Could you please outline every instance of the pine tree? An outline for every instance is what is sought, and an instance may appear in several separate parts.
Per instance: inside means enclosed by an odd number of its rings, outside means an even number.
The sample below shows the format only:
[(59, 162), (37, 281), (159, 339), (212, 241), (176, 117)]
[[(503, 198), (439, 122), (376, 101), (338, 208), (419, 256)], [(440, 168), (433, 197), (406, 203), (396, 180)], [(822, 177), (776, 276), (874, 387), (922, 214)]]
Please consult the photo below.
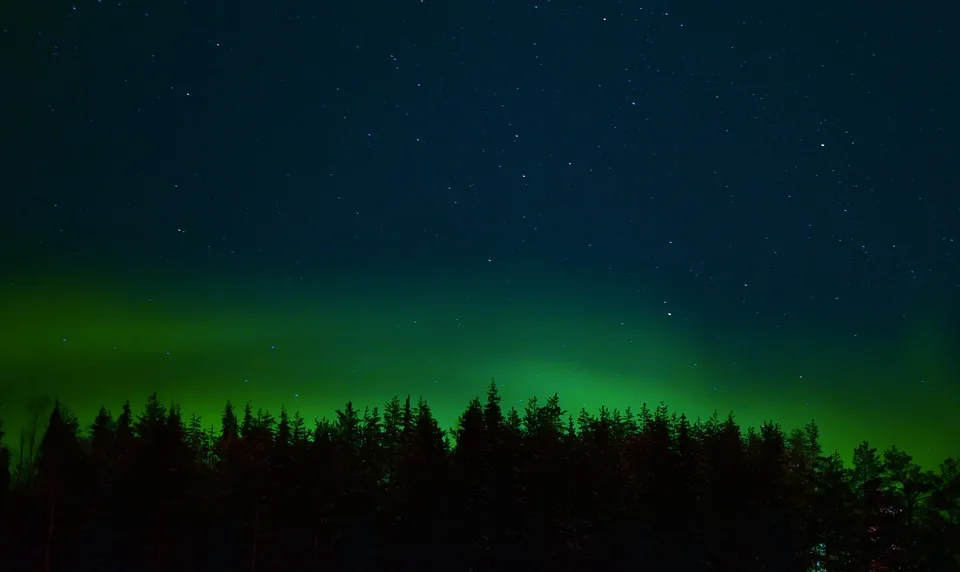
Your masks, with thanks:
[(805, 425), (803, 429), (805, 452), (808, 458), (812, 460), (818, 459), (824, 454), (820, 442), (820, 430), (814, 419)]
[(83, 456), (78, 437), (79, 426), (75, 417), (63, 408), (58, 398), (50, 415), (48, 426), (38, 450), (38, 469), (44, 481), (49, 485), (62, 486), (68, 479), (71, 471)]
[(255, 426), (255, 420), (252, 409), (251, 403), (247, 402), (244, 407), (244, 411), (239, 431), (240, 438), (244, 440), (250, 439), (253, 435)]
[(110, 412), (102, 405), (91, 427), (91, 442), (92, 452), (95, 459), (102, 463), (112, 454), (114, 435), (114, 424)]
[(401, 439), (405, 441), (409, 441), (410, 436), (414, 428), (414, 419), (410, 395), (407, 395), (401, 410)]
[(445, 451), (444, 436), (444, 432), (434, 417), (428, 403), (421, 396), (418, 400), (416, 408), (415, 432), (418, 445), (424, 450), (441, 456)]
[(239, 438), (238, 420), (232, 403), (228, 400), (225, 406), (224, 411), (221, 417), (221, 427), (220, 442), (230, 441)]
[(343, 410), (336, 409), (337, 421), (336, 426), (337, 440), (342, 449), (347, 450), (352, 450), (358, 448), (360, 443), (360, 433), (361, 423), (359, 415), (357, 411), (354, 407), (352, 401), (348, 401)]
[(384, 447), (392, 452), (400, 442), (401, 430), (402, 426), (401, 423), (402, 411), (400, 402), (398, 396), (394, 395), (384, 408), (383, 423), (383, 437)]
[(362, 457), (372, 465), (379, 465), (380, 453), (382, 442), (382, 424), (378, 406), (374, 406), (373, 408), (365, 407), (362, 421), (363, 425), (361, 435)]
[(522, 428), (528, 437), (539, 432), (539, 423), (540, 419), (539, 412), (540, 408), (537, 397), (534, 396), (529, 399), (525, 408), (522, 420)]
[(954, 458), (947, 458), (939, 465), (940, 485), (931, 496), (929, 504), (932, 512), (946, 525), (951, 525), (958, 528), (960, 533), (960, 461)]
[(201, 417), (194, 413), (192, 413), (189, 421), (187, 424), (187, 432), (192, 444), (194, 436), (201, 434), (204, 431)]
[[(854, 496), (849, 479), (849, 472), (845, 469), (840, 453), (836, 451), (829, 456), (820, 459), (816, 473), (815, 492), (812, 498), (805, 500), (810, 504), (811, 526), (811, 535), (814, 542), (814, 549), (811, 553), (814, 563), (813, 570), (820, 572), (815, 564), (820, 561), (820, 568), (845, 570), (857, 568), (855, 555), (859, 550), (859, 544), (862, 536), (859, 530), (859, 520), (854, 513)], [(830, 561), (835, 563), (832, 568), (824, 561)]]
[(557, 393), (548, 398), (545, 404), (540, 410), (540, 428), (544, 431), (552, 438), (558, 437), (562, 434), (564, 425), (563, 421), (563, 417), (567, 412), (561, 408), (559, 402), (559, 397)]
[(336, 429), (333, 423), (325, 417), (315, 420), (315, 425), (313, 433), (312, 448), (315, 450), (319, 448), (328, 448), (333, 445), (334, 439), (336, 435)]
[(653, 424), (654, 420), (653, 416), (646, 402), (641, 403), (641, 411), (637, 414), (639, 424), (638, 431), (649, 431)]
[(284, 406), (281, 406), (280, 415), (276, 427), (271, 454), (271, 463), (273, 470), (272, 480), (271, 484), (274, 490), (274, 498), (290, 498), (291, 491), (283, 490), (282, 483), (288, 481), (288, 473), (292, 470), (294, 451), (294, 441), (289, 417)]
[(186, 427), (186, 441), (195, 460), (203, 467), (212, 467), (214, 462), (212, 446), (210, 435), (203, 427), (202, 418), (195, 414), (191, 414), (190, 420)]
[(79, 425), (74, 416), (61, 407), (57, 399), (50, 415), (48, 426), (38, 449), (37, 469), (37, 480), (47, 499), (47, 529), (44, 553), (44, 570), (52, 570), (58, 557), (54, 552), (60, 520), (65, 520), (66, 509), (75, 490), (83, 486), (78, 477), (83, 474), (83, 454), (78, 437)]
[(97, 475), (97, 482), (100, 487), (107, 487), (111, 477), (109, 471), (115, 456), (116, 446), (116, 439), (114, 425), (110, 412), (102, 405), (90, 429), (92, 458)]
[(118, 444), (123, 444), (125, 447), (134, 437), (133, 416), (129, 400), (126, 400), (122, 406), (121, 414), (117, 419), (115, 432)]
[(508, 413), (504, 424), (504, 428), (510, 437), (519, 437), (523, 431), (523, 423), (518, 411), (515, 407), (511, 407)]
[(137, 435), (146, 442), (149, 443), (159, 438), (164, 428), (167, 416), (166, 408), (160, 402), (157, 393), (153, 392), (148, 398), (144, 412), (138, 416), (134, 428)]
[(567, 420), (566, 426), (564, 431), (564, 435), (565, 443), (568, 447), (572, 447), (579, 437), (572, 415), (568, 415)]
[(685, 414), (681, 414), (674, 425), (675, 429), (678, 454), (682, 456), (686, 460), (694, 454), (694, 437), (692, 433), (692, 426)]
[(255, 428), (261, 430), (266, 437), (266, 433), (272, 434), (276, 426), (276, 418), (271, 414), (269, 410), (258, 409), (255, 419)]
[(474, 397), (468, 404), (466, 409), (459, 417), (454, 429), (456, 437), (452, 457), (452, 467), (455, 476), (453, 480), (455, 514), (462, 515), (461, 524), (452, 531), (452, 542), (465, 548), (464, 567), (477, 566), (490, 548), (490, 531), (493, 527), (489, 513), (492, 497), (492, 481), (494, 480), (490, 455), (487, 449), (487, 436), (485, 432), (484, 411), (479, 398)]
[(182, 410), (179, 404), (171, 404), (164, 424), (164, 427), (171, 438), (186, 441), (186, 430), (182, 416)]
[(281, 411), (276, 431), (274, 445), (276, 451), (282, 451), (285, 453), (293, 443), (293, 439), (289, 417), (286, 411), (285, 407), (281, 406)]
[(853, 458), (853, 466), (851, 472), (851, 480), (858, 497), (865, 498), (871, 489), (876, 487), (879, 483), (881, 464), (876, 448), (870, 448), (868, 441), (863, 441), (854, 449)]
[(492, 435), (497, 435), (501, 430), (504, 420), (500, 403), (501, 399), (495, 380), (491, 379), (487, 392), (486, 404), (484, 408), (484, 418), (487, 431)]
[(477, 461), (482, 450), (485, 439), (485, 429), (483, 409), (478, 397), (474, 397), (469, 403), (467, 409), (460, 416), (455, 429), (456, 437), (455, 454), (466, 463)]
[(653, 413), (653, 417), (644, 428), (644, 432), (648, 432), (655, 444), (663, 450), (668, 447), (672, 436), (672, 428), (667, 405), (662, 400), (657, 406)]
[[(641, 419), (645, 426), (647, 419), (634, 413), (629, 405), (623, 413), (623, 437), (632, 437), (638, 435), (641, 430), (641, 426), (638, 422), (638, 419)], [(649, 416), (649, 410), (646, 409), (646, 404), (642, 402), (642, 408), (646, 411), (646, 415)]]
[(914, 463), (911, 456), (895, 446), (884, 451), (883, 458), (882, 485), (890, 498), (894, 500), (896, 508), (902, 513), (905, 526), (914, 527), (920, 512), (927, 503), (933, 493), (937, 488), (937, 478), (935, 474), (923, 471), (920, 466)]
[(309, 437), (305, 427), (305, 421), (299, 411), (295, 411), (291, 425), (292, 434), (291, 437), (294, 444), (301, 447), (307, 444)]
[(32, 481), (36, 474), (37, 448), (37, 438), (41, 431), (44, 423), (49, 417), (51, 400), (46, 396), (28, 400), (28, 422), (21, 427), (19, 438), (19, 456), (14, 473), (13, 481), (21, 488), (26, 488)]

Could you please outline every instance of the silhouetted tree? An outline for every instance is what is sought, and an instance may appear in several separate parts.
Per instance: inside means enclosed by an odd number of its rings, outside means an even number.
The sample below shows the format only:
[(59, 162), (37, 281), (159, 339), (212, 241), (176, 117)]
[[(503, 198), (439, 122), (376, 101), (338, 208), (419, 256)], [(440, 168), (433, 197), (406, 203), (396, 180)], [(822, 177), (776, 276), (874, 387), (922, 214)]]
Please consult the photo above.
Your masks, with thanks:
[(478, 397), (474, 397), (468, 404), (467, 408), (459, 417), (454, 430), (456, 438), (453, 450), (451, 471), (453, 475), (451, 495), (454, 511), (462, 516), (451, 528), (451, 542), (460, 547), (463, 552), (466, 566), (486, 564), (485, 554), (490, 550), (490, 535), (492, 531), (492, 523), (489, 515), (492, 498), (494, 474), (489, 452), (484, 416), (484, 410)]
[(402, 413), (401, 405), (398, 396), (393, 396), (389, 402), (384, 406), (383, 425), (383, 441), (384, 445), (387, 449), (392, 450), (400, 443), (400, 437), (402, 429), (402, 423), (401, 419)]
[(221, 442), (239, 438), (240, 435), (238, 425), (238, 421), (232, 403), (228, 400), (225, 406), (224, 411), (221, 417), (221, 431), (220, 440)]
[(5, 434), (2, 420), (0, 420), (0, 507), (3, 506), (2, 502), (9, 488), (11, 476), (10, 471), (10, 449), (5, 445), (4, 440)]
[(348, 452), (352, 453), (358, 449), (361, 442), (361, 420), (359, 414), (352, 404), (349, 400), (343, 410), (336, 410), (337, 419), (336, 426), (336, 438), (335, 442), (344, 453)]
[(166, 421), (167, 415), (166, 409), (160, 402), (157, 393), (155, 392), (148, 397), (144, 412), (138, 415), (133, 427), (137, 435), (146, 442), (160, 438)]
[(405, 516), (402, 520), (391, 522), (385, 534), (387, 545), (380, 555), (382, 567), (394, 569), (401, 563), (414, 569), (420, 569), (442, 557), (438, 554), (430, 555), (413, 549), (417, 542), (426, 543), (438, 550), (447, 542), (448, 469), (444, 435), (425, 400), (419, 398), (415, 411), (410, 405), (409, 395), (405, 401), (401, 416), (403, 427), (396, 469), (387, 489), (387, 497), (391, 499), (391, 511)]
[(307, 444), (309, 436), (305, 426), (305, 421), (299, 411), (295, 411), (291, 425), (291, 440), (294, 445), (301, 448)]
[(293, 443), (291, 426), (290, 425), (290, 420), (285, 408), (281, 407), (280, 416), (276, 428), (273, 451), (275, 462), (275, 466), (285, 466), (289, 459), (290, 449)]
[(382, 439), (382, 422), (378, 407), (374, 405), (372, 409), (368, 407), (364, 409), (362, 422), (360, 456), (364, 484), (371, 490), (375, 489), (381, 483), (385, 476), (385, 460)]
[(954, 458), (948, 458), (939, 466), (939, 474), (936, 479), (937, 488), (929, 495), (927, 516), (919, 548), (927, 558), (928, 570), (939, 570), (960, 569), (960, 463)]
[(135, 435), (134, 430), (134, 422), (131, 407), (128, 399), (123, 404), (121, 410), (121, 414), (117, 419), (115, 430), (115, 435), (118, 447), (127, 448)]
[(37, 484), (44, 497), (47, 512), (43, 562), (44, 570), (48, 571), (59, 567), (64, 553), (76, 548), (79, 538), (71, 533), (77, 530), (77, 525), (82, 517), (82, 497), (78, 494), (86, 484), (81, 477), (85, 475), (84, 456), (78, 437), (79, 424), (74, 416), (61, 407), (60, 401), (56, 400), (45, 432), (38, 448), (37, 467)]
[(485, 428), (483, 408), (478, 398), (475, 397), (470, 401), (466, 410), (459, 418), (455, 429), (456, 435), (456, 445), (454, 449), (454, 454), (464, 466), (471, 466), (479, 460), (482, 453), (485, 441)]
[(500, 405), (501, 399), (495, 380), (491, 379), (487, 392), (486, 399), (486, 403), (484, 407), (484, 417), (485, 423), (488, 433), (494, 436), (498, 436), (504, 420), (502, 410)]
[(37, 470), (36, 465), (37, 444), (38, 434), (42, 428), (44, 419), (48, 419), (51, 401), (46, 395), (38, 398), (31, 398), (27, 403), (28, 415), (26, 423), (21, 428), (19, 439), (19, 455), (13, 478), (14, 482), (19, 486), (24, 487), (29, 486)]
[(878, 489), (880, 483), (881, 469), (881, 464), (876, 448), (870, 448), (867, 441), (863, 441), (854, 449), (851, 476), (853, 485), (858, 497), (862, 499), (870, 496), (870, 493)]
[(194, 461), (199, 464), (204, 468), (212, 468), (215, 464), (215, 449), (211, 433), (203, 428), (202, 417), (192, 413), (190, 419), (185, 429), (186, 433), (185, 438)]
[(472, 398), (449, 434), (441, 429), (426, 400), (391, 398), (381, 416), (377, 407), (356, 408), (351, 401), (308, 431), (301, 416), (281, 408), (278, 418), (247, 403), (241, 423), (228, 401), (219, 428), (205, 430), (195, 414), (185, 425), (178, 405), (163, 406), (153, 393), (135, 419), (127, 401), (115, 424), (102, 406), (90, 427), (89, 438), (79, 437), (76, 419), (58, 402), (52, 405), (47, 426), (24, 479), (8, 490), (0, 506), (0, 569), (165, 570), (491, 570), (526, 567), (548, 570), (604, 570), (627, 569), (760, 572), (960, 571), (960, 467), (955, 459), (944, 460), (938, 472), (921, 469), (907, 453), (893, 446), (880, 455), (865, 441), (855, 449), (852, 468), (845, 468), (838, 453), (823, 454), (815, 422), (787, 432), (772, 419), (742, 431), (732, 415), (691, 422), (662, 403), (653, 408), (581, 410), (577, 419), (563, 411), (556, 393), (544, 402), (532, 396), (522, 409), (502, 410), (496, 385), (491, 382), (485, 399)]
[(247, 439), (251, 437), (254, 431), (255, 425), (255, 419), (253, 414), (252, 405), (249, 401), (244, 405), (244, 410), (239, 430), (239, 436), (243, 439)]
[(91, 444), (93, 457), (97, 461), (98, 465), (103, 466), (112, 455), (113, 451), (115, 437), (113, 420), (111, 414), (105, 407), (101, 406), (95, 419), (91, 427)]

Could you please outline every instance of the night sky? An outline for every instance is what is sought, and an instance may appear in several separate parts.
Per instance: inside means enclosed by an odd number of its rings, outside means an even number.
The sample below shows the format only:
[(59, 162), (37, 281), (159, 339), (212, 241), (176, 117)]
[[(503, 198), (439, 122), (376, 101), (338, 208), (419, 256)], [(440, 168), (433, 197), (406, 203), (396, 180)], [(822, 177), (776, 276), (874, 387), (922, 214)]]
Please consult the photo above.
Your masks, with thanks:
[(913, 2), (875, 2), (848, 8), (834, 2), (434, 0), (77, 2), (4, 2), (0, 16), (0, 57), (3, 62), (0, 239), (0, 410), (13, 446), (30, 397), (57, 396), (88, 425), (101, 403), (117, 414), (125, 398), (139, 411), (151, 391), (216, 425), (225, 400), (320, 418), (351, 399), (360, 406), (381, 404), (395, 394), (426, 397), (445, 428), (495, 377), (509, 405), (558, 392), (567, 411), (659, 403), (695, 418), (732, 410), (744, 427), (772, 419), (789, 429), (816, 419), (828, 452), (838, 447), (845, 458), (863, 438), (880, 447), (899, 444), (929, 469), (960, 450), (960, 264), (960, 206), (956, 37), (945, 14)]

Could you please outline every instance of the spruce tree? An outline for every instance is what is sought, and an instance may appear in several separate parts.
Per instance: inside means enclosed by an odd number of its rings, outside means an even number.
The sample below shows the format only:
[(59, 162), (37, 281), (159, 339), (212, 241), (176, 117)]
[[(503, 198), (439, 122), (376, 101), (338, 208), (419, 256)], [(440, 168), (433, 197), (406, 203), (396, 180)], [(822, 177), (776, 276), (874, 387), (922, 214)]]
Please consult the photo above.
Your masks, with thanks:
[(400, 442), (402, 409), (398, 396), (394, 395), (384, 407), (383, 424), (383, 435), (384, 447), (392, 452)]
[(70, 508), (77, 504), (76, 499), (85, 484), (81, 478), (85, 475), (84, 456), (78, 437), (79, 425), (75, 417), (62, 408), (58, 398), (49, 417), (48, 426), (38, 449), (37, 468), (37, 482), (46, 499), (46, 536), (44, 546), (44, 570), (50, 570), (58, 566), (59, 556), (55, 546), (68, 543), (61, 533), (71, 530), (70, 526), (64, 527), (59, 523), (73, 521)]
[(474, 397), (469, 403), (467, 409), (459, 417), (455, 430), (456, 436), (455, 453), (465, 464), (471, 464), (478, 461), (485, 439), (484, 415), (482, 406), (478, 398)]
[(484, 419), (488, 433), (492, 435), (497, 435), (500, 431), (504, 422), (501, 404), (500, 406), (501, 398), (495, 380), (491, 379), (486, 396), (486, 403), (484, 407)]
[(228, 400), (225, 405), (223, 413), (221, 417), (221, 427), (220, 442), (228, 441), (239, 438), (238, 420), (232, 403)]
[(285, 407), (281, 406), (281, 410), (279, 419), (276, 430), (274, 444), (275, 451), (281, 451), (285, 454), (293, 443), (293, 439), (289, 417), (286, 411)]
[(239, 435), (241, 439), (246, 440), (250, 439), (253, 435), (255, 426), (256, 424), (252, 408), (252, 404), (248, 401), (244, 407), (244, 411), (239, 431)]
[(117, 419), (115, 432), (118, 445), (123, 446), (128, 446), (129, 442), (134, 438), (134, 422), (131, 407), (128, 399), (122, 404), (121, 414)]
[(91, 445), (94, 458), (101, 463), (108, 459), (112, 452), (115, 434), (114, 433), (114, 424), (109, 411), (102, 405), (91, 427)]
[(305, 427), (305, 421), (299, 411), (295, 411), (291, 424), (291, 439), (294, 444), (301, 447), (307, 444), (309, 437)]
[(160, 402), (157, 393), (155, 392), (148, 397), (144, 412), (138, 415), (134, 428), (137, 435), (146, 442), (150, 443), (160, 438), (166, 422), (167, 414), (166, 408)]
[(851, 472), (851, 480), (858, 497), (865, 498), (869, 493), (872, 488), (875, 488), (879, 481), (881, 468), (881, 463), (876, 448), (870, 448), (868, 441), (863, 441), (854, 449), (853, 456), (853, 464)]
[(361, 422), (359, 414), (353, 405), (352, 401), (348, 401), (343, 410), (336, 409), (337, 420), (336, 427), (338, 445), (345, 451), (358, 448), (360, 444), (361, 434)]

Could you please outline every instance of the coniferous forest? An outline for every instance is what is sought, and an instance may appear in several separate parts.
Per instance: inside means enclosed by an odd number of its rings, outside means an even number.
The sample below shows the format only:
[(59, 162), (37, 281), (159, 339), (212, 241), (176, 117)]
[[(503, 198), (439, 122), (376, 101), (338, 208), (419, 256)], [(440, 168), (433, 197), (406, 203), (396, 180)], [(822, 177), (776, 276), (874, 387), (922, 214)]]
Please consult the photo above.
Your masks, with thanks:
[(731, 417), (692, 421), (664, 406), (567, 414), (556, 395), (542, 402), (532, 398), (522, 411), (504, 409), (493, 381), (484, 399), (473, 399), (449, 433), (439, 426), (426, 402), (394, 398), (382, 408), (358, 409), (350, 402), (332, 418), (308, 422), (297, 413), (257, 411), (227, 403), (216, 431), (195, 416), (185, 419), (178, 406), (165, 406), (154, 393), (139, 414), (126, 402), (116, 417), (102, 407), (91, 427), (80, 427), (75, 417), (57, 402), (45, 430), (22, 435), (18, 456), (0, 448), (2, 505), (2, 571), (126, 571), (487, 570), (812, 571), (960, 571), (960, 466), (949, 458), (935, 471), (922, 471), (906, 452), (894, 447), (880, 453), (865, 441), (854, 450), (852, 466), (844, 466), (838, 453), (823, 452), (815, 423), (787, 431), (772, 421), (745, 430)]

